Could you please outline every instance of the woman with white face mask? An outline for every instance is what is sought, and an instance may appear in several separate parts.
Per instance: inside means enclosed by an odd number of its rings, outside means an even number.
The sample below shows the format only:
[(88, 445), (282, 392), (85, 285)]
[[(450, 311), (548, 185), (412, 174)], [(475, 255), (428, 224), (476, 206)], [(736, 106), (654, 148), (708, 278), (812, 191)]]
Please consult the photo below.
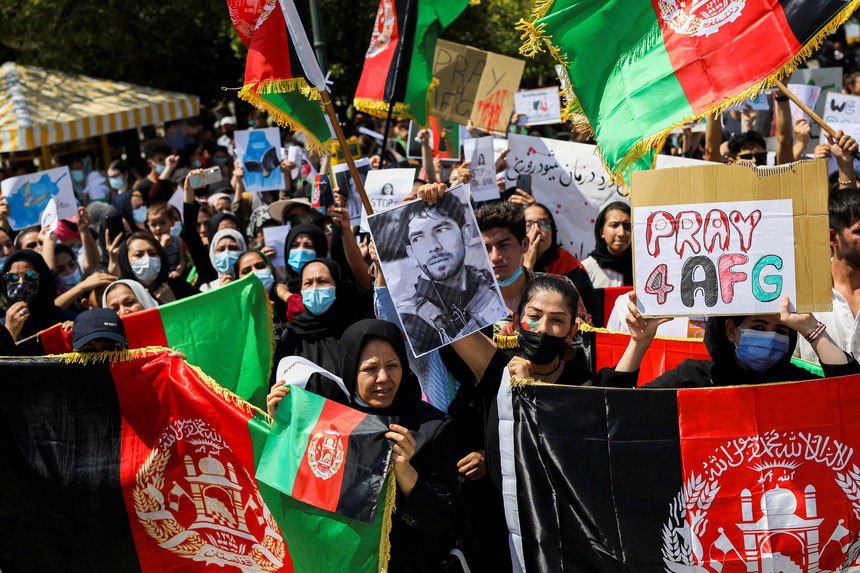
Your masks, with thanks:
[(169, 269), (168, 259), (160, 243), (149, 234), (144, 232), (133, 232), (121, 246), (118, 255), (118, 265), (120, 269), (120, 278), (136, 280), (145, 286), (148, 292), (161, 304), (188, 297), (200, 292), (182, 279), (168, 277)]
[(246, 249), (246, 242), (240, 231), (230, 228), (220, 230), (215, 234), (210, 242), (209, 251), (209, 260), (217, 274), (217, 278), (200, 286), (200, 290), (205, 292), (225, 285), (235, 279), (235, 265), (241, 255)]

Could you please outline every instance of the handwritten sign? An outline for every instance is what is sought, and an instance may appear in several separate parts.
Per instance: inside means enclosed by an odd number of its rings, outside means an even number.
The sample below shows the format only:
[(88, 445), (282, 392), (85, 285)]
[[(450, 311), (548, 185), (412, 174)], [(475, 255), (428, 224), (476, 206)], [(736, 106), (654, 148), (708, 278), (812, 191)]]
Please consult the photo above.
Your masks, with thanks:
[[(614, 183), (604, 168), (594, 146), (583, 144), (514, 134), (510, 134), (508, 141), (509, 152), (506, 158), (505, 176), (507, 187), (513, 186), (520, 174), (532, 175), (532, 190), (536, 200), (550, 208), (556, 221), (560, 245), (582, 260), (595, 247), (594, 230), (595, 220), (600, 210), (610, 202), (627, 199), (622, 189)], [(659, 154), (657, 168), (703, 164), (706, 162)]]
[(367, 175), (365, 182), (365, 190), (375, 213), (386, 211), (402, 203), (405, 198), (411, 194), (415, 175), (415, 168), (393, 169), (371, 170)]
[(285, 268), (285, 261), (284, 252), (285, 242), (290, 230), (291, 226), (289, 224), (273, 227), (264, 227), (263, 230), (265, 246), (270, 247), (275, 251), (275, 255), (271, 260), (273, 266), (277, 268)]
[(643, 314), (663, 316), (754, 314), (778, 312), (784, 295), (796, 300), (794, 264), (794, 238), (792, 200), (774, 200), (721, 203), (709, 203), (635, 207), (634, 212), (634, 252), (637, 302)]
[[(821, 92), (821, 88), (813, 85), (799, 84), (790, 84), (786, 87), (810, 108), (814, 108)], [(793, 121), (804, 120), (811, 124), (811, 119), (809, 115), (804, 112), (791, 101), (790, 105)]]
[(823, 119), (830, 124), (853, 123), (860, 123), (860, 97), (842, 94), (834, 92), (830, 92), (826, 94)]
[(9, 205), (10, 211), (9, 222), (13, 230), (18, 230), (39, 224), (41, 215), (52, 199), (56, 206), (58, 220), (74, 217), (77, 212), (77, 205), (68, 167), (61, 167), (54, 169), (8, 178), (0, 182), (0, 188)]
[(539, 89), (518, 91), (514, 96), (515, 106), (515, 112), (524, 116), (519, 123), (523, 125), (535, 126), (540, 125), (548, 125), (561, 123), (561, 111), (559, 91), (559, 87), (551, 87)]
[(282, 149), (280, 141), (280, 132), (278, 127), (261, 129), (241, 130), (235, 132), (236, 155), (242, 163), (244, 171), (244, 182), (246, 190), (250, 192), (259, 192), (284, 189), (285, 183), (284, 175), (280, 168), (282, 157)]
[[(787, 84), (805, 84), (819, 87), (822, 94), (832, 91), (840, 91), (842, 86), (843, 70), (841, 67), (831, 67), (827, 68), (804, 68), (795, 71), (789, 80), (783, 82)], [(819, 97), (813, 109), (820, 117), (824, 117), (824, 98)], [(812, 125), (812, 135), (817, 137), (820, 129), (818, 125), (814, 123)]]
[(471, 164), (470, 168), (472, 175), (470, 184), (473, 201), (478, 202), (501, 198), (496, 180), (496, 173), (494, 156), (493, 139), (492, 135), (478, 138), (467, 139), (464, 143), (464, 155)]
[(766, 90), (761, 92), (755, 97), (744, 101), (728, 108), (727, 111), (742, 111), (746, 110), (759, 111), (766, 111), (770, 109), (770, 105), (771, 95), (773, 90)]
[(434, 75), (440, 82), (435, 91), (431, 109), (432, 115), (444, 120), (465, 124), (470, 118), (477, 129), (493, 133), (506, 133), (514, 101), (514, 94), (518, 89), (525, 65), (525, 61), (447, 41), (441, 40), (437, 42), (434, 62)]

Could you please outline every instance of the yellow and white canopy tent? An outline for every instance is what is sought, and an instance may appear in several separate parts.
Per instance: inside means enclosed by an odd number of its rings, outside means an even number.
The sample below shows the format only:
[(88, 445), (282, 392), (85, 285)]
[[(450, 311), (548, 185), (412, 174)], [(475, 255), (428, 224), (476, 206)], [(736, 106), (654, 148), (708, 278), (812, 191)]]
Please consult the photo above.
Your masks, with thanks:
[(42, 158), (50, 158), (49, 145), (102, 136), (102, 144), (106, 147), (106, 134), (196, 116), (199, 112), (199, 99), (192, 95), (165, 91), (127, 83), (49, 70), (8, 62), (0, 66), (0, 153), (20, 152), (42, 148)]

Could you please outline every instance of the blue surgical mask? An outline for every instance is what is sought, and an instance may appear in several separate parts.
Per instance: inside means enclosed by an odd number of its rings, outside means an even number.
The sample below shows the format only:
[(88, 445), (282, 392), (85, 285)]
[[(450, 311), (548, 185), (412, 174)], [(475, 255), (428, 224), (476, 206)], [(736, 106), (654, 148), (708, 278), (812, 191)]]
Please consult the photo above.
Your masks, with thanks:
[(82, 183), (85, 179), (85, 175), (83, 170), (71, 170), (70, 172), (72, 180), (77, 183)]
[(316, 316), (320, 316), (329, 310), (335, 301), (335, 287), (328, 287), (314, 288), (301, 291), (303, 302), (306, 310)]
[(78, 268), (71, 274), (63, 276), (63, 280), (66, 287), (70, 288), (75, 286), (81, 282), (82, 276), (80, 268)]
[(523, 273), (523, 268), (521, 265), (510, 278), (498, 281), (498, 285), (501, 287), (507, 287), (513, 284)]
[(237, 251), (228, 250), (215, 254), (215, 267), (219, 274), (220, 275), (231, 274), (235, 264), (238, 260), (241, 253)]
[(748, 329), (741, 329), (741, 336), (736, 346), (736, 355), (741, 364), (747, 368), (757, 372), (765, 372), (778, 363), (787, 353), (789, 349), (789, 337), (774, 331), (759, 331)]
[(202, 166), (202, 162), (198, 159), (192, 159), (190, 163), (193, 169), (194, 168), (199, 168)]
[(161, 268), (161, 262), (160, 258), (147, 256), (140, 259), (130, 262), (130, 266), (135, 278), (145, 286), (147, 287), (151, 285), (159, 275)]
[(136, 223), (145, 223), (147, 219), (147, 207), (144, 205), (133, 210), (133, 218)]
[(109, 183), (112, 189), (116, 190), (120, 190), (124, 185), (124, 177), (109, 177)]
[(166, 167), (165, 165), (161, 164), (157, 164), (154, 166), (155, 172), (158, 176), (159, 175), (163, 173)]
[(297, 248), (290, 251), (288, 258), (288, 264), (297, 273), (301, 271), (305, 264), (317, 258), (316, 252), (311, 250), (301, 248)]
[(255, 269), (251, 272), (259, 278), (263, 285), (265, 290), (268, 292), (274, 284), (274, 278), (271, 269), (265, 268), (267, 269)]
[(177, 238), (181, 237), (182, 229), (182, 225), (181, 221), (177, 221), (170, 227), (169, 233), (172, 237)]

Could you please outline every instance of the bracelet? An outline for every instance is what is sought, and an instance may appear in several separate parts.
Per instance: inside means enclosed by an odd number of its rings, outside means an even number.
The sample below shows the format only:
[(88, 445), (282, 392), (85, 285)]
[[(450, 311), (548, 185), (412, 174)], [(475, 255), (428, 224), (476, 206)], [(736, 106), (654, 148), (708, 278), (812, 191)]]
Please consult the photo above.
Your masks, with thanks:
[(816, 327), (809, 334), (805, 335), (805, 339), (810, 343), (814, 342), (817, 339), (823, 334), (826, 329), (826, 325), (819, 321)]
[(775, 100), (778, 102), (784, 102), (789, 100), (790, 99), (788, 96), (784, 95), (776, 95)]
[(850, 181), (846, 181), (838, 180), (837, 183), (841, 186), (853, 186), (855, 183), (856, 182), (852, 180)]

